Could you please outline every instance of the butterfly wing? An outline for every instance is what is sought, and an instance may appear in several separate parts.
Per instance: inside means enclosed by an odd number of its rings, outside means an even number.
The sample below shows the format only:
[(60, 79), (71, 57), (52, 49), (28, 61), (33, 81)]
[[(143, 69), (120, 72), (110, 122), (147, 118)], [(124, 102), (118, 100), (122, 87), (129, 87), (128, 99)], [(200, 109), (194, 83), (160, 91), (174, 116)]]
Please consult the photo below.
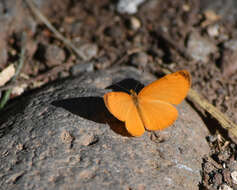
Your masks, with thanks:
[(122, 92), (109, 92), (104, 95), (104, 101), (107, 108), (115, 117), (121, 121), (125, 121), (127, 117), (128, 113), (129, 110), (133, 103), (132, 98), (129, 94)]
[(141, 119), (141, 116), (139, 115), (137, 107), (136, 107), (134, 103), (130, 108), (128, 112), (128, 113), (127, 117), (125, 121), (125, 125), (128, 132), (133, 136), (141, 136), (145, 131), (145, 129), (143, 123)]
[(116, 118), (122, 121), (125, 121), (125, 125), (128, 132), (133, 136), (141, 136), (145, 131), (142, 121), (140, 117), (137, 109), (133, 101), (132, 96), (126, 93), (122, 92), (110, 92), (104, 95), (104, 101), (107, 108)]
[(172, 105), (169, 103), (163, 101), (157, 100), (152, 100), (142, 99), (143, 98), (139, 99), (139, 106), (142, 118), (144, 124), (146, 129), (151, 130), (161, 130), (173, 124), (175, 120), (176, 120), (178, 116), (178, 112), (176, 108)]
[(141, 90), (138, 96), (140, 98), (151, 100), (159, 100), (167, 102), (176, 105), (180, 103), (186, 96), (190, 87), (191, 81), (191, 77), (188, 71), (184, 70), (182, 70), (165, 76), (160, 79), (157, 80), (145, 87)]

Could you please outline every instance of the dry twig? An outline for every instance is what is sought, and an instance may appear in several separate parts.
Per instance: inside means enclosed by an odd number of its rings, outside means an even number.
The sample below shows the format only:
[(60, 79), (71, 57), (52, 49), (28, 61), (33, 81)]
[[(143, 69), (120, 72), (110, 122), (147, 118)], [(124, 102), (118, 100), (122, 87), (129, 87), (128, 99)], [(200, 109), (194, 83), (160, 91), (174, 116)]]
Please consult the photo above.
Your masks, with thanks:
[(56, 38), (63, 42), (65, 45), (67, 47), (73, 51), (76, 55), (78, 57), (84, 60), (87, 60), (87, 58), (82, 52), (78, 50), (74, 44), (68, 39), (63, 36), (49, 21), (39, 10), (34, 4), (32, 1), (33, 0), (25, 0), (26, 3), (36, 17), (40, 19), (49, 29), (49, 30), (55, 34)]
[(48, 71), (42, 74), (37, 75), (35, 78), (31, 78), (30, 80), (24, 81), (13, 81), (8, 84), (4, 86), (0, 87), (0, 91), (2, 91), (7, 90), (12, 88), (17, 87), (23, 84), (27, 84), (27, 86), (36, 82), (40, 82), (38, 81), (45, 79), (50, 76), (54, 76), (58, 74), (59, 72), (63, 71), (68, 70), (72, 67), (73, 63), (67, 63), (69, 64), (65, 64), (59, 65), (54, 67)]
[(195, 90), (191, 89), (190, 90), (188, 94), (188, 97), (191, 101), (196, 103), (203, 109), (213, 116), (214, 118), (218, 120), (222, 127), (227, 130), (235, 136), (237, 137), (237, 125), (230, 120), (227, 116), (220, 111), (214, 106), (211, 104), (205, 99), (198, 94)]
[[(26, 34), (27, 33), (23, 32), (21, 40), (21, 50), (19, 62), (16, 69), (16, 73), (15, 74), (11, 80), (11, 82), (15, 82), (22, 68), (24, 63), (25, 53), (26, 36)], [(9, 99), (12, 91), (12, 88), (9, 88), (4, 94), (4, 95), (0, 103), (0, 110), (4, 108), (5, 105)]]

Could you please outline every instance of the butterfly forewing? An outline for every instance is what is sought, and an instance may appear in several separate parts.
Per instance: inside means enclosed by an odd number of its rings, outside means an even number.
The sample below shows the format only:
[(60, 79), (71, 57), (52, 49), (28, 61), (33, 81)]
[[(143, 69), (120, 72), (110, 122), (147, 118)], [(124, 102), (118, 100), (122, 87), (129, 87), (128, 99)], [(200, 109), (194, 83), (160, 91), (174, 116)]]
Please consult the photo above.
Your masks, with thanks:
[(104, 95), (104, 100), (105, 104), (108, 109), (115, 117), (121, 121), (125, 121), (128, 114), (129, 109), (130, 109), (133, 104), (133, 102), (132, 98), (129, 94), (122, 92), (110, 92)]
[(191, 79), (190, 75), (187, 70), (184, 70), (169, 74), (160, 79), (156, 81), (155, 81), (142, 89), (138, 96), (140, 98), (151, 100), (159, 100), (171, 103), (172, 104), (179, 104), (186, 96), (190, 87)]

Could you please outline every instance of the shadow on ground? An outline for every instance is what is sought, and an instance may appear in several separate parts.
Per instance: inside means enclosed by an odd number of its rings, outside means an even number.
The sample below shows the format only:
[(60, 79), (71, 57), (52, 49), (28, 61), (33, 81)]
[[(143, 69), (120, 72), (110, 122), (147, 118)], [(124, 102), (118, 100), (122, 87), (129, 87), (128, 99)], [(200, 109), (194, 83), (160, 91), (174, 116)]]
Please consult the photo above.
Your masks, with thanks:
[[(53, 100), (52, 105), (63, 108), (74, 114), (89, 120), (99, 123), (109, 124), (110, 128), (115, 132), (123, 136), (131, 136), (127, 131), (124, 125), (124, 122), (122, 122), (115, 118), (107, 109), (105, 105), (102, 97), (80, 97), (76, 98), (73, 98), (54, 101)], [(130, 89), (132, 89), (138, 93), (144, 86), (139, 82), (133, 79), (125, 79), (106, 88), (107, 89), (111, 89), (114, 91), (118, 91), (129, 92)]]

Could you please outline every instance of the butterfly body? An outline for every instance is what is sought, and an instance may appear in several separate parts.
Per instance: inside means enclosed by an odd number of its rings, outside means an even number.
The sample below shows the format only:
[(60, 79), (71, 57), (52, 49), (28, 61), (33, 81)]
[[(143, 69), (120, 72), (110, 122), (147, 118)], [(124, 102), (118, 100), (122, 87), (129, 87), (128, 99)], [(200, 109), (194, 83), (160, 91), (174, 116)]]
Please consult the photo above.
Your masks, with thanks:
[(131, 89), (130, 92), (131, 95), (134, 103), (137, 107), (139, 104), (138, 100), (139, 101), (138, 99), (138, 95), (135, 91)]
[(133, 101), (134, 104), (137, 109), (137, 111), (143, 125), (144, 127), (145, 125), (145, 124), (142, 113), (140, 106), (141, 102), (139, 102), (143, 100), (141, 98), (139, 99), (138, 95), (134, 90), (130, 90), (130, 91)]
[(191, 82), (191, 78), (187, 70), (179, 71), (168, 75), (160, 79), (155, 81), (142, 89), (138, 94), (134, 91), (130, 90), (131, 95), (123, 92), (110, 92), (104, 95), (104, 101), (106, 106), (111, 113), (118, 119), (125, 122), (125, 126), (127, 130), (131, 135), (136, 136), (141, 136), (145, 131), (145, 129), (150, 130), (161, 130), (173, 124), (173, 122), (177, 119), (178, 115), (178, 111), (173, 105), (179, 104), (185, 97), (190, 87)]

